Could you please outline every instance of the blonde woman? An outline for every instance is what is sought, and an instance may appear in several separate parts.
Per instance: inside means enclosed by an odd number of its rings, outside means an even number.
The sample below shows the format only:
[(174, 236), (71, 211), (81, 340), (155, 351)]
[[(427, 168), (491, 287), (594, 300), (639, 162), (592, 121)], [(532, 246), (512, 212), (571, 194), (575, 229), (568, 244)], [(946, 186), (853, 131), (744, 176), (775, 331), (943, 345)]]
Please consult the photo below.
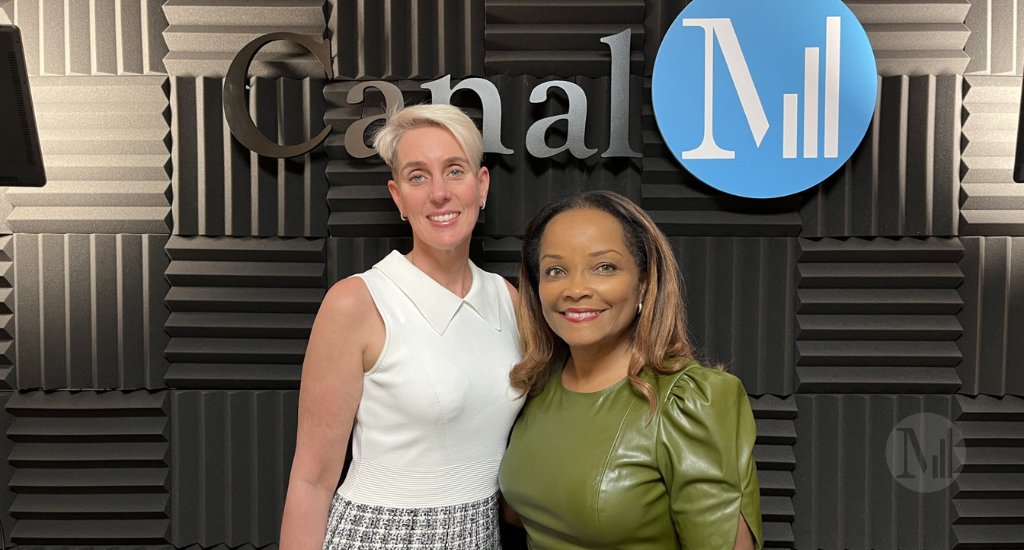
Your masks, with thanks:
[[(497, 472), (509, 429), (524, 400), (509, 385), (508, 372), (520, 358), (514, 314), (515, 289), (499, 276), (482, 271), (469, 261), (470, 236), (487, 199), (489, 171), (481, 166), (482, 138), (474, 123), (456, 107), (424, 104), (393, 113), (375, 136), (374, 145), (393, 172), (388, 187), (401, 216), (412, 228), (414, 246), (407, 256), (394, 251), (371, 270), (336, 283), (327, 294), (314, 323), (303, 367), (297, 440), (282, 525), (281, 550), (417, 548), (423, 550), (499, 549)], [(353, 462), (345, 480), (336, 490), (351, 433)]]

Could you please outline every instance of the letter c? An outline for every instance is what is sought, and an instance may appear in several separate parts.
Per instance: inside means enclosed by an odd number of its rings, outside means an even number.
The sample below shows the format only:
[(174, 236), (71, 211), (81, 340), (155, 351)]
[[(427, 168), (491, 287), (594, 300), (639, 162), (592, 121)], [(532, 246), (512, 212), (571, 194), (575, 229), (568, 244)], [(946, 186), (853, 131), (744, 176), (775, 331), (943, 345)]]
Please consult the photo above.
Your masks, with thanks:
[(233, 59), (226, 74), (223, 91), (223, 105), (225, 116), (232, 133), (239, 142), (248, 149), (262, 156), (277, 158), (288, 158), (302, 155), (310, 151), (323, 142), (332, 130), (332, 126), (328, 125), (315, 137), (304, 143), (293, 145), (279, 145), (266, 138), (255, 125), (246, 107), (245, 90), (249, 68), (253, 59), (259, 50), (268, 43), (281, 40), (291, 41), (304, 47), (316, 56), (324, 69), (329, 80), (333, 80), (334, 76), (331, 60), (330, 44), (326, 41), (317, 42), (308, 36), (286, 32), (279, 32), (263, 35), (253, 40), (240, 50)]

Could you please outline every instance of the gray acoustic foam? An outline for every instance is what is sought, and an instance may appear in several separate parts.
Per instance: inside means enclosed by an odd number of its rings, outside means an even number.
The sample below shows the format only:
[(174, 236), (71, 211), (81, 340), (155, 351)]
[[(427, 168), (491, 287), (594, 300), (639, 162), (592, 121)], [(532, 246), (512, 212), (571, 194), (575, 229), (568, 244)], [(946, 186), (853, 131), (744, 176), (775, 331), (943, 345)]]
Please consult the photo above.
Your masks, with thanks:
[(162, 0), (12, 0), (4, 7), (8, 22), (19, 26), (25, 47), (26, 65), (30, 75), (136, 75), (165, 73), (163, 59), (167, 49), (161, 34), (168, 24), (161, 10)]
[(222, 544), (234, 549), (249, 543), (259, 549), (277, 542), (287, 483), (295, 447), (298, 401), (298, 391), (269, 391), (172, 391), (170, 401), (172, 433), (171, 512), (170, 542), (177, 548), (197, 544), (206, 549)]
[(499, 239), (485, 238), (481, 240), (481, 268), (487, 271), (499, 274), (518, 288), (519, 287), (518, 272), (522, 242), (519, 238), (508, 237)]
[[(323, 90), (327, 107), (324, 122), (334, 128), (325, 142), (325, 148), (329, 159), (326, 174), (329, 183), (328, 200), (330, 215), (328, 224), (331, 236), (342, 237), (411, 238), (411, 231), (407, 223), (402, 221), (387, 188), (387, 183), (391, 176), (390, 168), (375, 154), (362, 160), (349, 155), (344, 145), (349, 126), (362, 118), (384, 115), (384, 96), (375, 88), (366, 88), (363, 102), (354, 105), (348, 104), (347, 95), (359, 82), (329, 82)], [(421, 82), (409, 81), (392, 82), (402, 91), (407, 105), (426, 103), (430, 95), (428, 91), (420, 88)], [(364, 134), (364, 144), (372, 134), (367, 130)]]
[(885, 454), (888, 437), (899, 421), (918, 413), (932, 413), (952, 420), (953, 396), (885, 395), (797, 395), (796, 440), (794, 448), (797, 463), (793, 473), (796, 483), (793, 526), (797, 548), (829, 550), (882, 550), (943, 549), (952, 547), (950, 523), (952, 486), (930, 493), (917, 492), (901, 485), (890, 472)]
[(963, 384), (958, 393), (973, 395), (983, 394), (999, 396), (1009, 394), (1024, 396), (1024, 323), (1024, 237), (963, 237), (961, 241), (966, 252), (960, 262), (965, 280), (958, 290), (964, 306), (958, 316), (964, 330), (957, 344), (964, 358), (957, 369)]
[(928, 0), (918, 1), (896, 0), (844, 0), (846, 4), (862, 24), (871, 42), (880, 75), (887, 76), (893, 75), (962, 74), (971, 59), (963, 49), (972, 31), (963, 23), (970, 7), (969, 0)]
[(155, 389), (165, 387), (163, 377), (168, 365), (161, 352), (168, 341), (163, 328), (169, 314), (163, 300), (169, 288), (163, 274), (169, 263), (162, 249), (168, 237), (163, 235), (49, 234), (15, 234), (14, 241), (16, 388), (21, 389)]
[(610, 74), (610, 51), (608, 45), (599, 41), (604, 37), (617, 34), (627, 29), (631, 30), (630, 73), (637, 75), (643, 73), (644, 16), (645, 0), (615, 0), (600, 2), (585, 0), (551, 0), (540, 2), (533, 0), (485, 0), (485, 63), (487, 75), (519, 76), (523, 75), (601, 78)]
[(643, 51), (644, 63), (644, 76), (649, 77), (653, 74), (654, 63), (664, 35), (681, 12), (692, 0), (645, 0), (646, 7), (644, 16), (645, 38)]
[(796, 466), (796, 459), (793, 448), (797, 438), (794, 421), (797, 417), (797, 405), (794, 397), (781, 398), (769, 395), (758, 398), (751, 398), (750, 402), (757, 426), (757, 439), (753, 451), (757, 466), (761, 500), (764, 544), (765, 548), (794, 548), (794, 536), (792, 525), (794, 518), (793, 496), (796, 488), (793, 471)]
[(958, 234), (958, 205), (960, 157), (960, 120), (962, 77), (955, 75), (897, 76), (881, 78), (875, 114), (864, 139), (848, 162), (824, 182), (804, 193), (805, 201), (801, 209), (804, 237), (848, 236), (954, 236)]
[(340, 280), (368, 270), (385, 257), (394, 249), (406, 254), (412, 250), (412, 238), (360, 238), (328, 238), (327, 243), (327, 283), (328, 287)]
[(184, 237), (173, 236), (167, 243), (166, 251), (171, 261), (165, 273), (171, 287), (167, 295), (167, 305), (171, 312), (165, 328), (171, 337), (166, 349), (166, 355), (171, 364), (165, 379), (171, 388), (294, 388), (298, 386), (302, 362), (314, 316), (325, 293), (325, 239), (236, 238)]
[(1012, 175), (1021, 91), (1021, 78), (1013, 76), (970, 76), (965, 78), (963, 105), (964, 117), (961, 142), (963, 147), (961, 172), (962, 180), (960, 206), (962, 235), (1007, 235), (1024, 236), (1024, 186), (1013, 182)]
[(692, 343), (705, 354), (697, 356), (709, 363), (721, 363), (742, 380), (748, 392), (753, 395), (773, 394), (786, 395), (793, 392), (794, 322), (797, 246), (796, 239), (778, 238), (728, 238), (670, 237), (670, 242), (675, 252), (683, 279), (687, 324)]
[(8, 461), (15, 470), (9, 486), (17, 494), (10, 511), (18, 520), (10, 534), (18, 545), (159, 544), (166, 540), (170, 523), (170, 466), (172, 462), (167, 392), (35, 392), (15, 394), (6, 404), (6, 412), (14, 418), (6, 435), (14, 443)]
[[(2, 460), (0, 464), (0, 520), (5, 536), (3, 543), (9, 548), (13, 543), (10, 537), (16, 519), (10, 514), (11, 506), (16, 496), (10, 483), (15, 472), (14, 466), (7, 460)], [(17, 393), (9, 391), (0, 391), (0, 432), (7, 433), (14, 418), (6, 411), (9, 400)], [(0, 441), (0, 457), (9, 457), (13, 447), (13, 441), (8, 437), (2, 437)]]
[(953, 548), (1024, 548), (1024, 531), (1021, 527), (1021, 519), (1024, 515), (1024, 453), (1021, 449), (1024, 444), (1024, 399), (1008, 396), (999, 399), (988, 396), (967, 397), (956, 395), (954, 405), (955, 424), (962, 434), (966, 447), (966, 464), (954, 483), (953, 510)]
[[(170, 134), (166, 77), (157, 76), (101, 77), (39, 77), (32, 79), (32, 94), (48, 182), (42, 188), (0, 188), (0, 203), (9, 202), (10, 211), (0, 222), (0, 231), (12, 233), (170, 233)], [(0, 213), (9, 210), (0, 206)]]
[(643, 152), (642, 167), (642, 205), (666, 235), (691, 236), (795, 236), (800, 234), (802, 221), (798, 212), (802, 198), (798, 195), (774, 199), (750, 199), (726, 194), (703, 183), (684, 168), (665, 144), (655, 119), (651, 99), (651, 79), (644, 81), (644, 103), (642, 107)]
[[(326, 236), (328, 215), (326, 170), (328, 157), (321, 145), (303, 156), (290, 159), (278, 159), (260, 156), (248, 150), (233, 137), (223, 115), (223, 79), (207, 77), (192, 78), (176, 77), (172, 79), (172, 123), (174, 171), (174, 235), (311, 237)], [(321, 79), (268, 79), (253, 77), (250, 81), (249, 102), (251, 115), (258, 128), (272, 143), (301, 144), (322, 131), (325, 109), (323, 93), (325, 81)]]
[(14, 303), (14, 237), (9, 235), (0, 237), (0, 390), (7, 390), (16, 388), (16, 383), (12, 375), (14, 371), (15, 359), (14, 342), (15, 338)]
[[(236, 53), (258, 36), (276, 32), (288, 32), (310, 36), (317, 40), (323, 40), (327, 25), (325, 12), (327, 7), (326, 0), (166, 0), (163, 5), (164, 14), (169, 25), (162, 34), (169, 50), (164, 61), (168, 75), (194, 77), (204, 76), (223, 77)], [(274, 78), (285, 77), (291, 78), (322, 77), (324, 73), (319, 61), (303, 47), (297, 44), (279, 41), (266, 45), (256, 57), (250, 68), (249, 75)]]
[(797, 300), (796, 370), (799, 393), (954, 393), (961, 384), (956, 369), (962, 355), (955, 342), (963, 331), (956, 315), (964, 303), (956, 290), (965, 277), (957, 263), (964, 254), (964, 248), (958, 240), (933, 238), (922, 239), (898, 239), (800, 240)]
[(970, 30), (970, 36), (964, 48), (971, 59), (965, 70), (966, 74), (1020, 74), (1021, 64), (1021, 52), (1024, 52), (1024, 23), (1019, 21), (1020, 3), (1016, 0), (970, 0), (971, 6), (967, 14), (965, 24)]
[(433, 79), (449, 74), (454, 78), (484, 75), (484, 0), (330, 0), (332, 11), (329, 25), (331, 30), (336, 74), (340, 79)]

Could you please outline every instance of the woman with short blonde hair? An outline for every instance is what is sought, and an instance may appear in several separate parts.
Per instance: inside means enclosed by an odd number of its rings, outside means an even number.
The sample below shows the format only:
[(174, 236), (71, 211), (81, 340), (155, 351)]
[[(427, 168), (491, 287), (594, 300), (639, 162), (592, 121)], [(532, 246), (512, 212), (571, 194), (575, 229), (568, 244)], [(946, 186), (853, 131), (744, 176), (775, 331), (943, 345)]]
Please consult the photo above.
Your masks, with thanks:
[[(392, 113), (375, 138), (375, 145), (393, 172), (387, 186), (401, 217), (411, 225), (414, 246), (407, 256), (394, 251), (368, 271), (337, 282), (327, 294), (315, 320), (303, 365), (297, 440), (282, 525), (281, 550), (364, 550), (391, 548), (450, 550), (499, 549), (497, 471), (510, 427), (524, 400), (510, 387), (508, 372), (520, 358), (514, 314), (515, 289), (500, 276), (480, 270), (469, 259), (470, 237), (486, 201), (490, 181), (487, 167), (481, 167), (482, 140), (472, 121), (456, 107), (424, 104)], [(353, 461), (343, 482), (338, 486), (350, 435)]]

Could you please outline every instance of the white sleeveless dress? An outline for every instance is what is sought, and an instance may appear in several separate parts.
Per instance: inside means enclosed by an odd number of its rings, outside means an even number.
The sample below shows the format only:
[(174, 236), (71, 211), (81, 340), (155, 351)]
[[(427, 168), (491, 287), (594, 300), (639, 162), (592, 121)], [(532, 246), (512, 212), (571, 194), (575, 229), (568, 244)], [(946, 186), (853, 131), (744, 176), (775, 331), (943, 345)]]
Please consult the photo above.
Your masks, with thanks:
[(384, 347), (375, 365), (365, 374), (363, 391), (353, 427), (352, 464), (332, 503), (324, 550), (397, 548), (423, 550), (500, 549), (497, 512), (497, 474), (510, 429), (524, 401), (509, 383), (508, 372), (520, 358), (513, 305), (503, 278), (481, 270), (470, 262), (473, 280), (466, 298), (459, 298), (411, 264), (396, 250), (367, 272), (357, 275), (364, 280), (387, 329)]

